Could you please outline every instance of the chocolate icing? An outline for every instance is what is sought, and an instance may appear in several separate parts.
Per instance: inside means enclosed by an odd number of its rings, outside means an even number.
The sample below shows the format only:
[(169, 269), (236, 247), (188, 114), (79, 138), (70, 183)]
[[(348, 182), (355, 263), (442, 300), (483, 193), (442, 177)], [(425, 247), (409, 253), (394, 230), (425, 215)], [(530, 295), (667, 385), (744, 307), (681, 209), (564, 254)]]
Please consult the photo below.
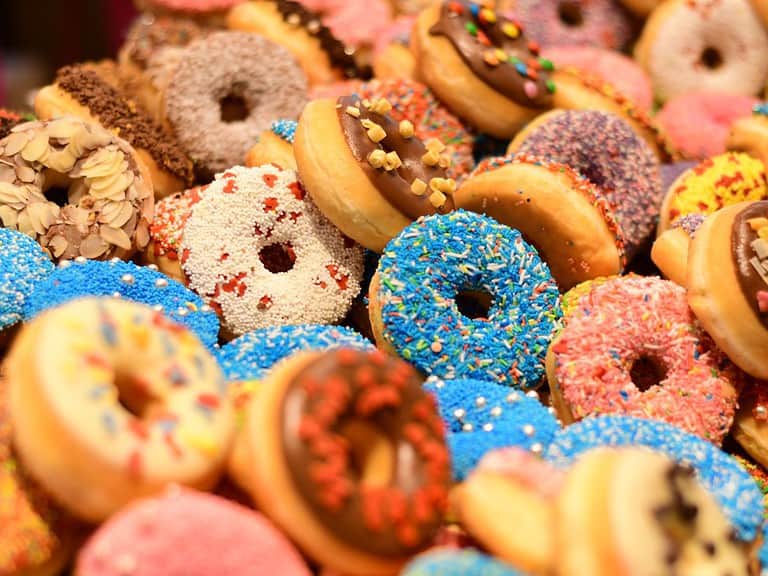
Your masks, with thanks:
[(765, 278), (768, 278), (768, 258), (760, 259), (752, 245), (759, 238), (758, 233), (749, 225), (749, 220), (755, 218), (768, 217), (768, 201), (754, 202), (738, 214), (733, 223), (731, 234), (731, 249), (738, 282), (744, 297), (758, 320), (762, 323), (764, 327), (768, 328), (768, 313), (761, 312), (758, 305), (758, 292), (768, 292), (768, 284), (758, 272), (756, 266), (761, 266)]
[[(432, 178), (447, 178), (446, 171), (438, 165), (428, 166), (422, 162), (422, 156), (428, 151), (421, 140), (415, 136), (406, 139), (400, 135), (398, 123), (388, 116), (375, 113), (365, 107), (358, 96), (348, 96), (338, 99), (337, 112), (345, 139), (353, 155), (357, 160), (371, 182), (393, 207), (412, 219), (436, 213), (446, 213), (454, 210), (454, 202), (452, 196), (446, 195), (445, 204), (438, 209), (429, 201), (430, 189), (420, 196), (411, 191), (412, 182), (418, 178), (428, 185)], [(393, 171), (373, 167), (368, 160), (370, 153), (381, 148), (386, 152), (396, 151), (402, 162), (402, 166)], [(382, 127), (387, 135), (378, 145), (368, 137), (366, 129), (360, 121), (368, 119)], [(358, 108), (360, 113), (358, 118), (346, 112), (349, 106)]]
[(346, 46), (336, 38), (328, 27), (322, 24), (320, 15), (308, 9), (295, 0), (276, 0), (277, 8), (287, 23), (300, 26), (306, 29), (307, 33), (317, 38), (320, 42), (322, 49), (326, 52), (333, 67), (342, 71), (346, 78), (368, 80), (372, 78), (373, 71), (371, 66), (358, 64), (354, 56), (356, 50)]
[[(441, 4), (439, 21), (428, 31), (432, 35), (442, 35), (448, 39), (466, 64), (482, 81), (495, 90), (519, 104), (526, 107), (542, 109), (551, 107), (554, 85), (550, 79), (551, 62), (538, 58), (538, 45), (525, 38), (521, 25), (475, 3), (462, 0), (446, 0)], [(514, 38), (504, 32), (505, 27), (511, 27), (518, 32)], [(491, 18), (486, 18), (481, 14), (494, 14)], [(498, 50), (504, 51), (499, 55)]]
[[(442, 425), (432, 399), (421, 388), (420, 379), (414, 369), (402, 361), (379, 352), (337, 350), (309, 362), (288, 386), (282, 405), (282, 443), (289, 472), (298, 494), (319, 522), (338, 539), (357, 549), (385, 557), (398, 558), (409, 555), (428, 545), (441, 523), (450, 483), (449, 461)], [(363, 423), (376, 429), (390, 443), (393, 458), (391, 479), (383, 485), (369, 485), (360, 481), (344, 428), (354, 422)]]

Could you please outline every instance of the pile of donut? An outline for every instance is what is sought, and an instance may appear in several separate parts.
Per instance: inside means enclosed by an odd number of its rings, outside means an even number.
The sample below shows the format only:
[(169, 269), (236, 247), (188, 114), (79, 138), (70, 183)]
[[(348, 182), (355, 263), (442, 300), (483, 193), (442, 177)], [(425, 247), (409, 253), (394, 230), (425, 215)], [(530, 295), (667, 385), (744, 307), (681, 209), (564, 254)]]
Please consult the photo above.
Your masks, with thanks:
[(761, 576), (768, 569), (768, 101), (768, 2), (752, 0), (136, 0), (141, 12), (115, 59), (68, 65), (35, 94), (33, 111), (0, 110), (0, 576), (240, 576), (262, 574), (286, 576)]

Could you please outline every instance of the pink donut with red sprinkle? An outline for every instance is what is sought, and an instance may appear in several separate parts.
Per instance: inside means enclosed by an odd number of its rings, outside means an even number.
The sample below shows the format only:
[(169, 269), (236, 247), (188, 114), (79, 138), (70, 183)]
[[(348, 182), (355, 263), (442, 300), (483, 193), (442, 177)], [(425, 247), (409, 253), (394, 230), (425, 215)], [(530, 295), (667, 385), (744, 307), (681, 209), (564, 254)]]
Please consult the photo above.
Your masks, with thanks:
[(672, 282), (653, 277), (624, 277), (613, 279), (594, 287), (592, 291), (579, 299), (578, 305), (562, 332), (550, 347), (547, 359), (547, 374), (552, 394), (552, 402), (561, 417), (568, 422), (602, 414), (621, 414), (665, 421), (719, 445), (732, 426), (738, 393), (723, 366), (723, 355), (700, 327), (688, 306), (685, 290)]

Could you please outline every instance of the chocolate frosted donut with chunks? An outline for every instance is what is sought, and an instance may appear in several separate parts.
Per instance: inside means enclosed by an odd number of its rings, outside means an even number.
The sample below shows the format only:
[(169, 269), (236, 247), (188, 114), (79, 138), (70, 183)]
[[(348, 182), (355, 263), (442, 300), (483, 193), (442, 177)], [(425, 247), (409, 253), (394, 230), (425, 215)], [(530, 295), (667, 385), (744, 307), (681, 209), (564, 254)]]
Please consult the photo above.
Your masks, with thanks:
[(56, 260), (71, 259), (80, 256), (91, 259), (125, 258), (146, 247), (149, 241), (149, 224), (153, 216), (154, 200), (152, 185), (147, 171), (129, 144), (98, 125), (73, 117), (63, 117), (52, 121), (24, 123), (14, 128), (9, 136), (0, 141), (0, 218), (4, 227), (20, 230), (36, 239)]
[(527, 122), (542, 112), (552, 107), (555, 85), (550, 76), (554, 68), (550, 61), (539, 57), (539, 44), (527, 38), (519, 22), (509, 19), (478, 3), (461, 0), (445, 0), (425, 10), (418, 18), (412, 37), (412, 45), (420, 75), (446, 105), (481, 131), (500, 138), (509, 138)]
[(395, 121), (389, 114), (392, 105), (385, 99), (371, 101), (354, 96), (345, 96), (334, 102), (330, 100), (316, 100), (307, 105), (297, 127), (294, 144), (297, 165), (305, 186), (315, 202), (329, 219), (347, 235), (371, 250), (381, 251), (387, 242), (411, 222), (421, 216), (452, 211), (454, 207), (453, 194), (456, 188), (455, 181), (447, 177), (446, 169), (450, 164), (444, 144), (434, 138), (425, 143), (415, 136), (413, 124), (407, 120)]

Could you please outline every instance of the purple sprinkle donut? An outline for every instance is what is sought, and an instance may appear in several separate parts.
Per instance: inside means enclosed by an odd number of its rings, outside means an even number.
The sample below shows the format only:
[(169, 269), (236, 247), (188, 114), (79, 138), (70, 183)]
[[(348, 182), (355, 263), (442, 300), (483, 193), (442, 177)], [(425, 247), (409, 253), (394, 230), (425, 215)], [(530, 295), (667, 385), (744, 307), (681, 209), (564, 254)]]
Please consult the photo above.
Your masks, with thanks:
[(567, 110), (551, 114), (548, 120), (533, 129), (522, 142), (516, 153), (536, 156), (570, 166), (601, 189), (614, 209), (614, 213), (624, 235), (627, 258), (631, 259), (653, 232), (658, 216), (662, 193), (660, 179), (659, 163), (654, 153), (645, 141), (635, 133), (628, 123), (616, 115), (604, 112), (584, 110)]
[(631, 17), (616, 0), (514, 0), (506, 3), (511, 9), (511, 13), (520, 21), (529, 37), (538, 41), (542, 46), (567, 45), (593, 46), (611, 49), (622, 49), (633, 37), (633, 27)]

